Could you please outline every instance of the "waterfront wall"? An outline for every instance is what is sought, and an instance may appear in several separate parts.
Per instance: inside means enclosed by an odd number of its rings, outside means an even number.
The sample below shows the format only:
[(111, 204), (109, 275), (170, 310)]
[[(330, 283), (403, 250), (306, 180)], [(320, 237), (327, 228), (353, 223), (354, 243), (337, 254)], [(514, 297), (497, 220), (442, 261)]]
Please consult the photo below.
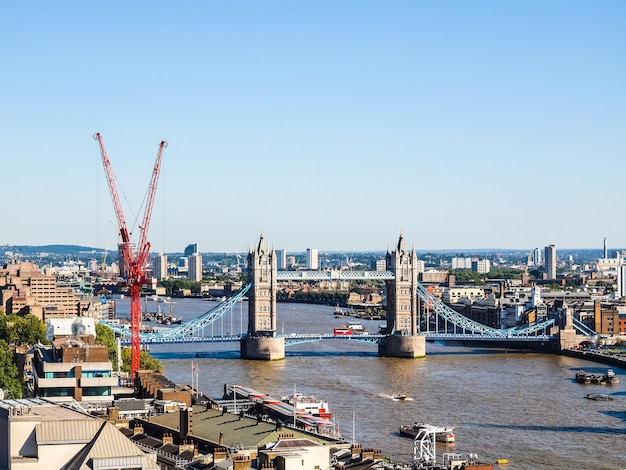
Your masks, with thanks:
[(622, 356), (607, 353), (592, 351), (571, 350), (563, 350), (560, 354), (570, 357), (578, 358), (618, 367), (626, 369), (626, 358)]

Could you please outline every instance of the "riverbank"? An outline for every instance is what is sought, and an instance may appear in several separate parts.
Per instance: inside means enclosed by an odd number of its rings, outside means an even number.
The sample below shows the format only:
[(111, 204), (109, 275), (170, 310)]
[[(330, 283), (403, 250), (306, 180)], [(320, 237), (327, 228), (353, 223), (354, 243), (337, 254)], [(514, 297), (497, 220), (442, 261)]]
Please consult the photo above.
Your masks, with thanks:
[(569, 349), (561, 352), (562, 355), (591, 361), (622, 368), (626, 368), (626, 356), (610, 352), (603, 352), (599, 350), (590, 351), (592, 350), (575, 350)]

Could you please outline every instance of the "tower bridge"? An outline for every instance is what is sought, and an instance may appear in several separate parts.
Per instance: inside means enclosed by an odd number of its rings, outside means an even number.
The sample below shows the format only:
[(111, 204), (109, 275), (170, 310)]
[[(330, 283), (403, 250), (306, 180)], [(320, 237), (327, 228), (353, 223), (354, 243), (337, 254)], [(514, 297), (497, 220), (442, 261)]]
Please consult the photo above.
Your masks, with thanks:
[[(240, 342), (240, 356), (245, 359), (280, 360), (285, 358), (285, 347), (312, 341), (330, 340), (366, 342), (378, 345), (378, 356), (409, 358), (425, 357), (426, 353), (425, 341), (450, 341), (477, 342), (499, 346), (540, 348), (554, 351), (597, 342), (597, 334), (567, 313), (564, 318), (551, 318), (542, 322), (505, 329), (497, 329), (481, 324), (458, 313), (430, 294), (418, 281), (416, 250), (408, 250), (401, 234), (394, 250), (388, 249), (386, 256), (387, 271), (278, 271), (275, 251), (267, 248), (261, 235), (257, 246), (248, 253), (247, 262), (249, 284), (233, 296), (206, 313), (179, 326), (152, 333), (141, 333), (142, 344), (229, 342)], [(302, 334), (280, 335), (277, 331), (276, 293), (278, 281), (368, 280), (385, 280), (387, 293), (387, 335), (360, 335)], [(248, 299), (248, 320), (247, 331), (244, 335), (204, 336), (205, 328), (224, 316), (246, 295)], [(107, 324), (127, 342), (131, 332), (114, 325)], [(433, 325), (428, 320), (422, 328), (421, 315), (428, 307)]]

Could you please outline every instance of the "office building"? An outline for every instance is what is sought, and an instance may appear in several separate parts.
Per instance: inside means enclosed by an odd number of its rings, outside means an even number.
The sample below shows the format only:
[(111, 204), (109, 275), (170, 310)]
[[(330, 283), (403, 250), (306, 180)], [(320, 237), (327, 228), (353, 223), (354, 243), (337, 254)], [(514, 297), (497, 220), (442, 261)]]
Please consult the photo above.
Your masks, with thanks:
[(45, 321), (48, 316), (75, 316), (81, 313), (86, 304), (81, 304), (81, 297), (70, 287), (58, 287), (56, 274), (46, 275), (35, 264), (26, 262), (12, 262), (4, 265), (0, 271), (0, 307), (8, 314), (17, 314), (21, 315), (32, 314)]
[(285, 270), (287, 269), (287, 265), (286, 250), (284, 249), (278, 249), (276, 250), (275, 250), (277, 261), (277, 268), (280, 272), (280, 270)]
[(452, 270), (453, 269), (471, 269), (472, 265), (472, 258), (468, 257), (463, 258), (461, 257), (453, 257), (451, 261)]
[(386, 271), (386, 261), (385, 259), (381, 259), (379, 260), (375, 260), (373, 263), (373, 267), (375, 271), (380, 272)]
[(624, 261), (624, 257), (623, 253), (618, 252), (616, 258), (618, 263), (617, 270), (616, 283), (617, 285), (616, 298), (620, 299), (626, 295), (626, 264)]
[(307, 264), (306, 266), (308, 270), (315, 270), (319, 269), (319, 261), (318, 250), (313, 248), (308, 248), (307, 251)]
[(540, 248), (535, 248), (533, 251), (533, 264), (536, 268), (537, 267), (542, 265), (543, 261)]
[(490, 261), (486, 259), (472, 259), (471, 264), (471, 268), (473, 272), (484, 274), (488, 273), (490, 270)]
[(188, 257), (189, 264), (188, 275), (188, 279), (194, 281), (202, 281), (202, 256), (196, 252), (192, 254), (192, 255)]
[(158, 280), (164, 280), (168, 279), (167, 260), (167, 255), (161, 253), (154, 256), (153, 261), (153, 277)]
[(198, 253), (198, 246), (197, 244), (198, 243), (188, 244), (184, 251), (184, 256), (186, 257), (190, 257), (192, 254), (197, 253)]
[(557, 278), (556, 273), (557, 258), (556, 253), (556, 248), (554, 244), (546, 246), (544, 252), (544, 259), (546, 274), (548, 280), (554, 280)]

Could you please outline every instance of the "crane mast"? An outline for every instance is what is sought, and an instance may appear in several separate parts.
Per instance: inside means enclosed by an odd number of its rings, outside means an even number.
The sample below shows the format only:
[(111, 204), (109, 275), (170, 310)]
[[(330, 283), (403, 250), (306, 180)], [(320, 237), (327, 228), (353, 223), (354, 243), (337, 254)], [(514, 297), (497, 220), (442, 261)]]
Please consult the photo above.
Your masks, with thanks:
[(115, 182), (115, 178), (101, 133), (95, 133), (94, 138), (99, 144), (105, 173), (115, 211), (122, 243), (121, 253), (124, 270), (123, 275), (130, 291), (131, 343), (131, 378), (135, 378), (135, 374), (140, 368), (140, 333), (141, 313), (140, 292), (141, 286), (145, 281), (145, 270), (150, 249), (150, 244), (147, 240), (147, 236), (160, 170), (163, 149), (167, 147), (167, 141), (161, 141), (148, 190), (148, 194), (142, 223), (139, 227), (140, 231), (139, 241), (135, 251), (133, 249), (128, 229)]

